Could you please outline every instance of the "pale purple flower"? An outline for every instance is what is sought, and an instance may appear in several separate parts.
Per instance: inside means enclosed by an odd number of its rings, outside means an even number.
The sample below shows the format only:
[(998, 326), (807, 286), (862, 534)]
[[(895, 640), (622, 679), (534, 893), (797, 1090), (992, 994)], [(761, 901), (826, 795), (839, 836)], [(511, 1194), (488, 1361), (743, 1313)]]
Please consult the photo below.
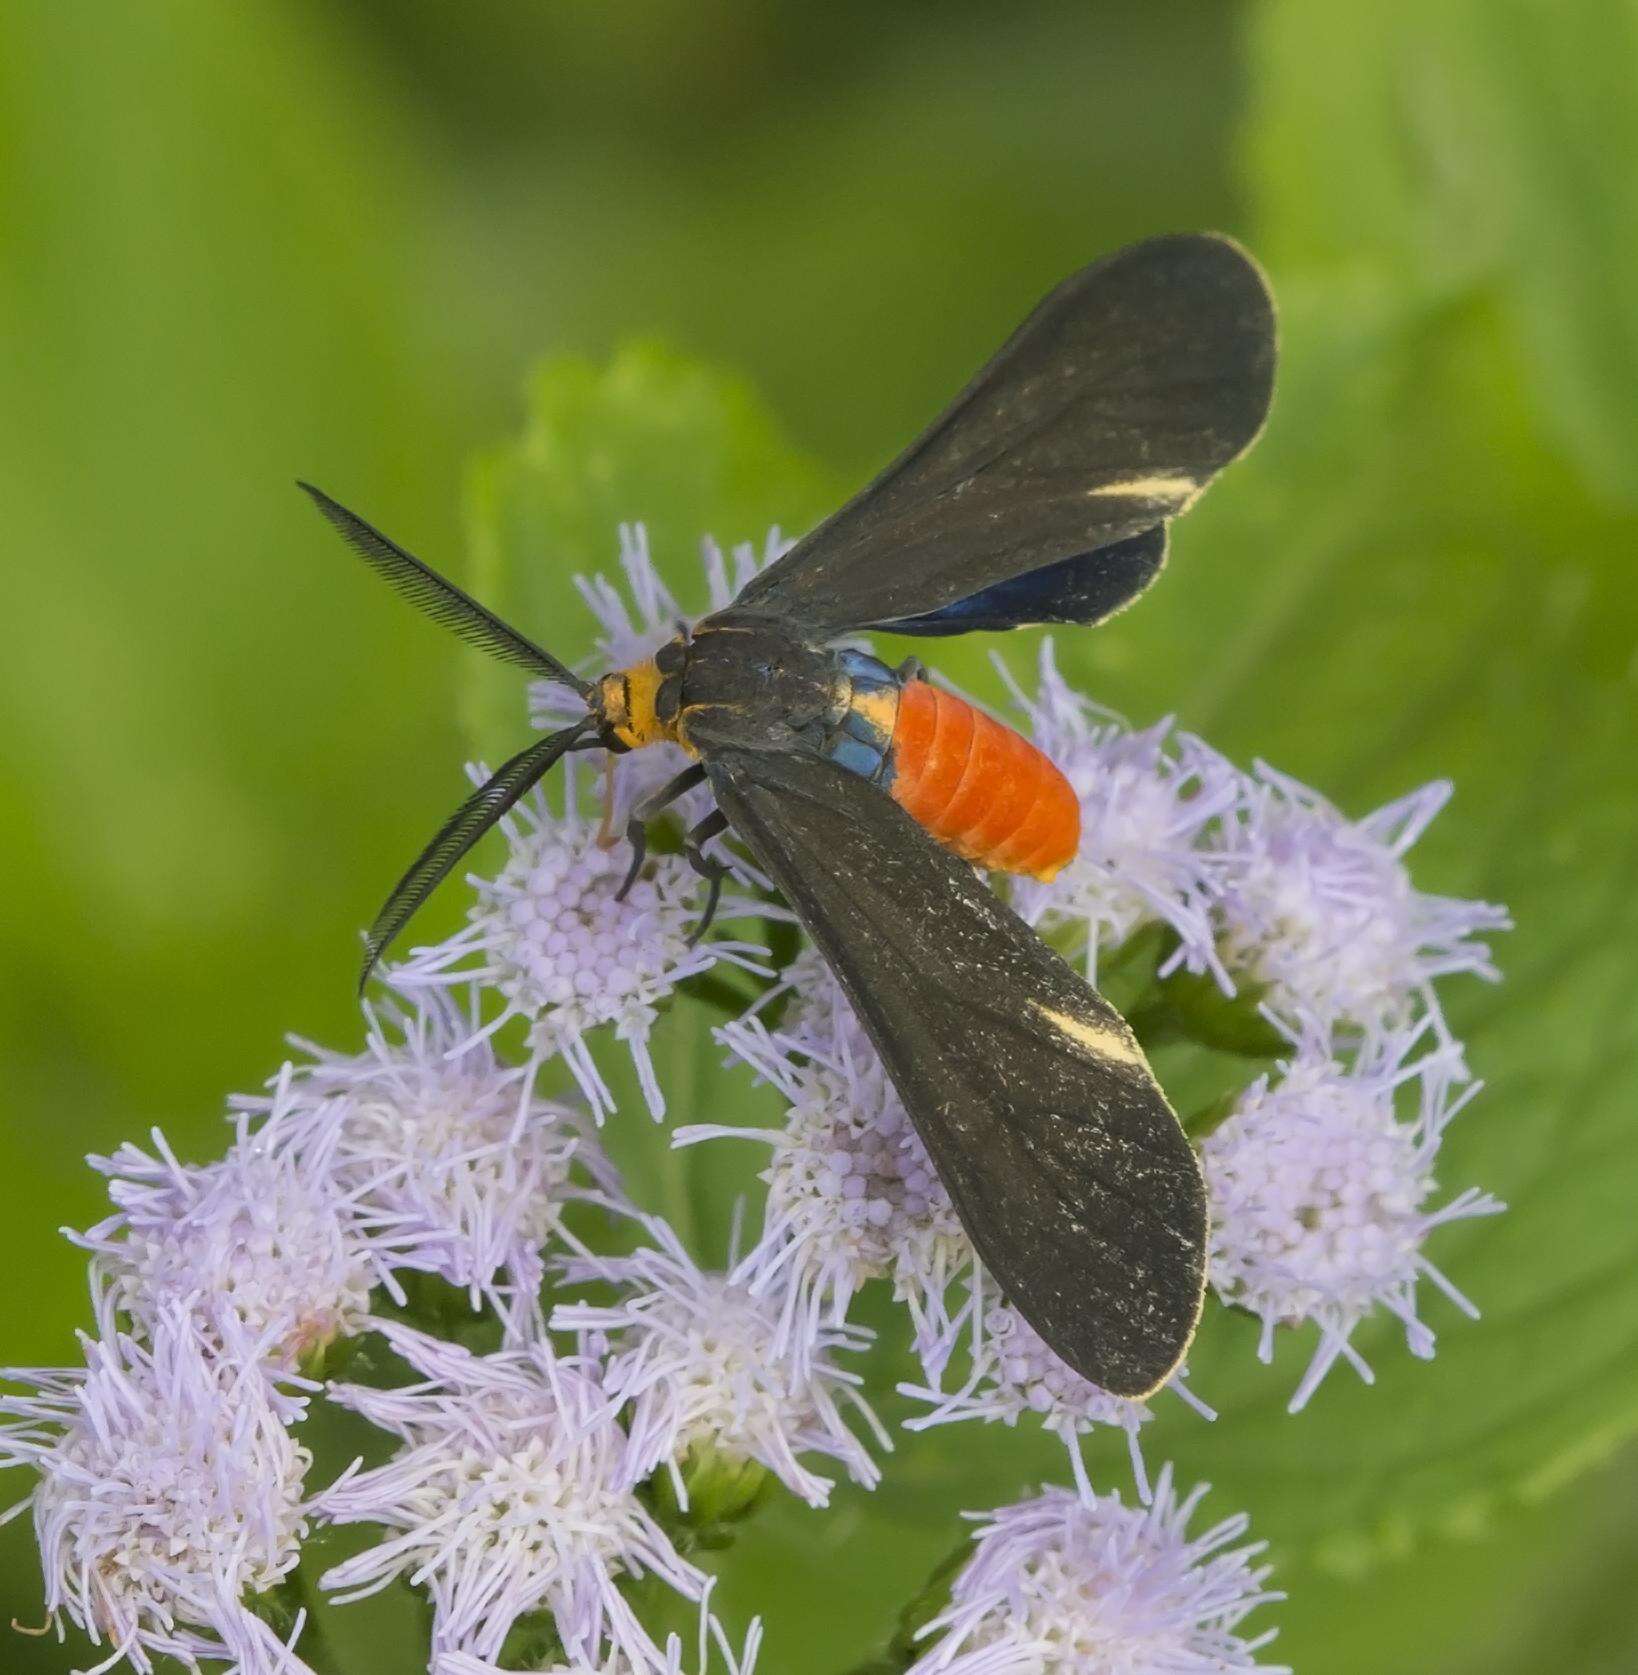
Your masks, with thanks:
[(682, 1145), (732, 1135), (771, 1146), (772, 1160), (760, 1177), (768, 1186), (762, 1235), (734, 1272), (755, 1291), (780, 1289), (787, 1333), (802, 1339), (823, 1320), (839, 1326), (861, 1284), (886, 1277), (911, 1313), (919, 1352), (932, 1378), (950, 1353), (954, 1329), (945, 1303), (949, 1287), (972, 1261), (971, 1247), (936, 1171), (883, 1067), (829, 973), (813, 962), (802, 969), (812, 979), (783, 1029), (771, 1034), (753, 1017), (717, 1031), (730, 1050), (782, 1093), (791, 1107), (783, 1129), (737, 1128), (707, 1124), (678, 1128), (673, 1144)]
[[(1100, 1426), (1121, 1430), (1126, 1437), (1134, 1480), (1141, 1500), (1149, 1502), (1151, 1490), (1139, 1440), (1140, 1429), (1154, 1417), (1146, 1401), (1115, 1396), (1069, 1368), (1014, 1306), (984, 1295), (984, 1277), (980, 1270), (966, 1309), (975, 1325), (971, 1367), (960, 1387), (950, 1391), (902, 1383), (899, 1392), (931, 1408), (927, 1414), (904, 1422), (907, 1430), (918, 1430), (965, 1420), (1014, 1424), (1031, 1415), (1064, 1442), (1079, 1492), (1092, 1496), (1079, 1439)], [(1187, 1389), (1180, 1371), (1166, 1386), (1207, 1420), (1217, 1416)]]
[(542, 1607), (550, 1611), (571, 1658), (594, 1664), (612, 1649), (646, 1670), (661, 1656), (617, 1586), (622, 1577), (653, 1576), (693, 1601), (701, 1597), (704, 1575), (681, 1558), (633, 1491), (635, 1476), (629, 1443), (592, 1361), (558, 1355), (538, 1340), (482, 1357), (394, 1323), (380, 1328), (393, 1349), (423, 1375), (422, 1382), (389, 1392), (356, 1386), (333, 1387), (329, 1395), (402, 1440), (394, 1458), (372, 1471), (351, 1470), (313, 1500), (313, 1511), (334, 1524), (379, 1524), (388, 1532), (380, 1543), (328, 1572), (320, 1584), (344, 1601), (374, 1594), (402, 1575), (427, 1589), (434, 1608), (433, 1651), (440, 1656), (462, 1651), (492, 1662), (519, 1616)]
[(973, 1555), (953, 1580), (950, 1606), (923, 1631), (941, 1638), (911, 1668), (910, 1675), (1228, 1675), (1272, 1668), (1257, 1664), (1255, 1654), (1273, 1638), (1273, 1630), (1248, 1640), (1238, 1630), (1257, 1607), (1284, 1597), (1267, 1590), (1268, 1568), (1253, 1565), (1263, 1544), (1236, 1546), (1249, 1528), (1245, 1514), (1230, 1517), (1190, 1540), (1186, 1528), (1206, 1491), (1203, 1484), (1178, 1501), (1169, 1465), (1159, 1473), (1152, 1502), (1145, 1508), (1124, 1506), (1118, 1495), (1086, 1498), (1051, 1486), (1037, 1496), (980, 1516)]
[[(698, 1675), (712, 1675), (713, 1654), (720, 1654), (722, 1675), (753, 1675), (764, 1635), (760, 1618), (752, 1618), (741, 1648), (735, 1648), (709, 1606), (716, 1579), (709, 1578), (702, 1592), (694, 1668)], [(661, 1661), (638, 1664), (617, 1650), (595, 1663), (583, 1661), (558, 1662), (524, 1675), (684, 1675), (684, 1647), (680, 1635), (668, 1634)], [(453, 1652), (434, 1659), (431, 1675), (511, 1675), (506, 1669), (465, 1652)]]
[[(516, 1016), (528, 1020), (534, 1065), (557, 1055), (568, 1066), (599, 1121), (613, 1109), (613, 1098), (587, 1046), (587, 1034), (607, 1025), (627, 1045), (651, 1112), (658, 1118), (666, 1109), (647, 1045), (659, 1005), (682, 982), (724, 961), (757, 971), (755, 945), (716, 937), (691, 947), (703, 903), (702, 881), (678, 854), (652, 854), (625, 900), (615, 899), (630, 859), (624, 845), (603, 846), (596, 821), (581, 817), (572, 768), (564, 774), (563, 814), (554, 814), (542, 789), (523, 801), (502, 822), (511, 852), (495, 879), (473, 879), (478, 894), (466, 927), (441, 944), (418, 948), (392, 971), (392, 982), (407, 994), (426, 986), (484, 985), (502, 998), (503, 1010), (471, 1039), (494, 1033)], [(722, 902), (721, 918), (763, 908), (729, 894)]]
[[(368, 1036), (362, 1053), (343, 1054), (298, 1041), (312, 1057), (295, 1068), (288, 1095), (294, 1121), (305, 1121), (328, 1159), (327, 1172), (393, 1243), (393, 1266), (433, 1273), (471, 1293), (475, 1307), (481, 1296), (497, 1297), (505, 1283), (528, 1296), (537, 1292), (543, 1271), (538, 1249), (558, 1227), (564, 1203), (577, 1196), (616, 1196), (618, 1181), (580, 1112), (535, 1096), (527, 1069), (500, 1062), (489, 1039), (480, 1037), (476, 996), (464, 1007), (442, 989), (426, 988), (409, 1007), (392, 998), (365, 1008)], [(243, 1109), (262, 1109), (266, 1101), (244, 1100)]]
[(1171, 927), (1178, 944), (1170, 963), (1213, 972), (1228, 987), (1215, 951), (1211, 909), (1222, 859), (1202, 844), (1203, 836), (1235, 809), (1241, 795), (1241, 777), (1229, 762), (1191, 735), (1175, 733), (1169, 718), (1137, 732), (1071, 688), (1058, 671), (1050, 639), (1041, 646), (1036, 696), (1030, 698), (1014, 685), (1014, 695), (1028, 715), (1030, 736), (1070, 780), (1080, 805), (1083, 831), (1077, 855), (1049, 882), (1015, 879), (1011, 901), (1023, 917), (1047, 935), (1063, 928), (1085, 936), (1087, 972), (1095, 981), (1098, 961), (1145, 924), (1159, 922)]
[(1437, 978), (1462, 971), (1492, 980), (1498, 975), (1480, 935), (1509, 928), (1505, 910), (1487, 903), (1425, 894), (1412, 886), (1403, 858), (1452, 794), (1448, 781), (1433, 782), (1354, 823), (1314, 791), (1260, 763), (1244, 784), (1240, 815), (1208, 834), (1223, 876), (1219, 900), (1219, 952), (1234, 976), (1269, 986), (1267, 1000), (1275, 1012), (1361, 1026), (1404, 1023), (1419, 1000), (1443, 1028), (1432, 987)]
[[(1434, 1333), (1417, 1317), (1417, 1286), (1424, 1277), (1472, 1318), (1478, 1311), (1423, 1253), (1429, 1234), (1449, 1222), (1500, 1212), (1501, 1202), (1471, 1187), (1434, 1210), (1425, 1206), (1436, 1189), (1434, 1167), (1443, 1132), (1480, 1086), (1470, 1082), (1456, 1091), (1463, 1074), (1459, 1048), (1447, 1043), (1417, 1057), (1427, 1026), (1370, 1033), (1352, 1065), (1331, 1060), (1323, 1031), (1305, 1036), (1279, 1077), (1259, 1077), (1201, 1148), (1211, 1205), (1210, 1276), (1219, 1298), (1261, 1318), (1260, 1357), (1271, 1358), (1276, 1329), (1315, 1322), (1320, 1342), (1289, 1406), (1300, 1410), (1340, 1356), (1370, 1383), (1371, 1371), (1349, 1340), (1360, 1321), (1380, 1307), (1401, 1320), (1411, 1354), (1428, 1359), (1434, 1352)], [(1394, 1106), (1402, 1087), (1418, 1101), (1415, 1116), (1401, 1121)]]
[(244, 1603), (292, 1573), (306, 1528), (302, 1494), (311, 1456), (289, 1434), (306, 1407), (306, 1396), (281, 1387), (262, 1370), (272, 1344), (251, 1338), (230, 1312), (205, 1332), (193, 1297), (159, 1305), (142, 1340), (113, 1330), (99, 1340), (82, 1336), (86, 1365), (82, 1370), (6, 1370), (0, 1377), (33, 1387), (30, 1395), (0, 1397), (0, 1412), (13, 1417), (0, 1431), (0, 1464), (33, 1466), (40, 1479), (31, 1497), (6, 1516), (30, 1506), (45, 1579), (47, 1611), (59, 1626), (64, 1615), (110, 1653), (94, 1667), (106, 1671), (122, 1661), (147, 1675), (160, 1657), (227, 1664), (235, 1675), (308, 1675), (304, 1664), (286, 1643)]
[(259, 1125), (245, 1112), (236, 1117), (236, 1142), (218, 1162), (194, 1166), (181, 1164), (158, 1129), (152, 1131), (153, 1154), (127, 1142), (109, 1157), (91, 1156), (91, 1166), (108, 1177), (116, 1212), (73, 1240), (93, 1253), (92, 1273), (113, 1306), (144, 1331), (178, 1298), (193, 1297), (208, 1324), (227, 1308), (285, 1365), (297, 1366), (335, 1340), (357, 1334), (368, 1317), (371, 1288), (380, 1283), (395, 1291), (389, 1272), (398, 1250), (394, 1235), (373, 1225), (358, 1187), (339, 1180), (333, 1168), (339, 1125), (298, 1121), (288, 1065), (280, 1075)]
[(566, 1282), (606, 1281), (624, 1288), (619, 1302), (606, 1306), (579, 1304), (557, 1307), (552, 1327), (606, 1334), (610, 1341), (603, 1383), (610, 1395), (625, 1405), (637, 1471), (668, 1470), (681, 1506), (689, 1503), (681, 1463), (690, 1455), (759, 1463), (811, 1506), (825, 1506), (833, 1482), (805, 1467), (800, 1456), (812, 1452), (835, 1460), (855, 1482), (874, 1488), (881, 1474), (865, 1445), (848, 1425), (849, 1412), (858, 1415), (884, 1448), (891, 1443), (860, 1391), (861, 1377), (837, 1364), (836, 1354), (866, 1349), (872, 1335), (862, 1327), (811, 1325), (800, 1339), (787, 1328), (785, 1307), (778, 1286), (754, 1292), (744, 1280), (698, 1268), (667, 1223), (645, 1216), (640, 1222), (653, 1244), (628, 1257), (570, 1257), (562, 1265)]

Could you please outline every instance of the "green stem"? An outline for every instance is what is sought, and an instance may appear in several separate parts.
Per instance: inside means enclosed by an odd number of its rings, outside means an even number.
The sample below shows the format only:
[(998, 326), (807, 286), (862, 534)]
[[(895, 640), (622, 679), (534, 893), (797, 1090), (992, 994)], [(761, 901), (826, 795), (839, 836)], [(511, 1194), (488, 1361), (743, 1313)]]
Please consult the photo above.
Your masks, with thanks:
[(755, 1001), (755, 994), (713, 971), (704, 973), (689, 979), (680, 987), (680, 993), (687, 998), (698, 1000), (730, 1018), (739, 1016)]
[(346, 1675), (324, 1629), (316, 1595), (303, 1564), (299, 1565), (272, 1587), (245, 1600), (245, 1605), (282, 1639), (288, 1640), (298, 1616), (305, 1610), (305, 1619), (297, 1645), (298, 1654), (317, 1675)]
[[(698, 1229), (691, 1187), (691, 1149), (670, 1146), (668, 1130), (661, 1133), (663, 1153), (659, 1166), (660, 1185), (665, 1215), (685, 1248), (698, 1254)], [(664, 1084), (669, 1112), (674, 1113), (679, 1105), (692, 1112), (697, 1091), (701, 1030), (692, 1020), (685, 1021), (674, 1011), (669, 1019), (674, 1033), (669, 1052), (669, 1073)]]
[(927, 1648), (919, 1639), (922, 1629), (949, 1606), (954, 1577), (972, 1556), (974, 1550), (971, 1538), (964, 1538), (934, 1568), (923, 1587), (906, 1605), (900, 1615), (899, 1622), (886, 1648), (848, 1671), (846, 1675), (902, 1675)]

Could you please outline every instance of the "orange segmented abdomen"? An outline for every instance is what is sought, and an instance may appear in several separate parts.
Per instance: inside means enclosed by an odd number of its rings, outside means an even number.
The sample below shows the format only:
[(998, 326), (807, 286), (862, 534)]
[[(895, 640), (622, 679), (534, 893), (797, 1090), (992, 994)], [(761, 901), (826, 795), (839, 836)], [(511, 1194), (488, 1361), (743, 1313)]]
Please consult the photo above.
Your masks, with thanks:
[(891, 796), (935, 838), (977, 864), (1049, 879), (1075, 855), (1080, 838), (1080, 810), (1074, 791), (1058, 768), (1028, 741), (959, 698), (919, 680), (911, 680), (901, 690), (892, 742)]

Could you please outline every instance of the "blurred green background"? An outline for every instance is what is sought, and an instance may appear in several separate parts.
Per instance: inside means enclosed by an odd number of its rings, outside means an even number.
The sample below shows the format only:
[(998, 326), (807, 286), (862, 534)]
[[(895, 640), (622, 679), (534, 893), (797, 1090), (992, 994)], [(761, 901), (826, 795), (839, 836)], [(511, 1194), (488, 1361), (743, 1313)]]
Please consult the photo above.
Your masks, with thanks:
[[(471, 718), (491, 759), (518, 738), (477, 702), (466, 660), (350, 565), (289, 484), (310, 475), (428, 556), (484, 580), (562, 650), (586, 643), (567, 572), (613, 558), (613, 516), (649, 518), (672, 573), (688, 577), (700, 523), (740, 540), (773, 516), (798, 529), (911, 435), (1053, 281), (1114, 244), (1169, 227), (1225, 228), (1264, 258), (1285, 311), (1283, 381), (1267, 439), (1180, 531), (1172, 571), (1150, 602), (1062, 659), (1094, 694), (1143, 722), (1169, 711), (1244, 762), (1263, 754), (1358, 812), (1446, 772), (1459, 795), (1416, 855), (1421, 885), (1511, 904), (1500, 991), (1452, 990), (1452, 1013), (1490, 1087), (1450, 1144), (1445, 1183), (1494, 1187), (1513, 1212), (1443, 1237), (1434, 1253), (1487, 1310), (1478, 1327), (1433, 1304), (1440, 1359), (1413, 1367), (1385, 1332), (1365, 1339), (1383, 1378), (1368, 1392), (1340, 1372), (1301, 1420), (1280, 1412), (1297, 1363), (1257, 1370), (1235, 1321), (1204, 1346), (1219, 1425), (1157, 1421), (1152, 1456), (1218, 1483), (1217, 1512), (1248, 1506), (1280, 1565), (1279, 1656), (1313, 1675), (1611, 1672), (1638, 1666), (1630, 1583), (1638, 1562), (1638, 1142), (1637, 761), (1638, 536), (1638, 8), (1610, 0), (1387, 1), (1364, 9), (1244, 0), (992, 5), (716, 0), (614, 6), (430, 0), (12, 0), (0, 13), (0, 518), (7, 631), (0, 657), (0, 1228), (9, 1300), (0, 1361), (62, 1363), (86, 1314), (82, 1262), (56, 1229), (97, 1219), (105, 1201), (81, 1158), (161, 1123), (185, 1156), (219, 1151), (222, 1098), (273, 1069), (284, 1030), (350, 1042), (356, 929), (452, 796)], [(955, 1508), (1001, 1498), (1058, 1461), (1022, 1439), (988, 1432), (951, 1477), (936, 1434), (904, 1449), (899, 1487), (825, 1517), (780, 1512), (733, 1560), (734, 1607), (770, 1618), (769, 1675), (846, 1668), (951, 1540)], [(0, 1619), (39, 1620), (27, 1521), (4, 1531)], [(567, 356), (533, 385), (534, 440), (559, 477), (530, 522), (528, 449), (508, 453), (536, 362)], [(22, 1638), (0, 1646), (5, 1670), (63, 1671), (69, 1652)], [(406, 1650), (355, 1635), (349, 1669), (406, 1669)], [(988, 693), (981, 649), (954, 648), (940, 662)], [(671, 345), (628, 353), (607, 378), (598, 369), (631, 336)]]

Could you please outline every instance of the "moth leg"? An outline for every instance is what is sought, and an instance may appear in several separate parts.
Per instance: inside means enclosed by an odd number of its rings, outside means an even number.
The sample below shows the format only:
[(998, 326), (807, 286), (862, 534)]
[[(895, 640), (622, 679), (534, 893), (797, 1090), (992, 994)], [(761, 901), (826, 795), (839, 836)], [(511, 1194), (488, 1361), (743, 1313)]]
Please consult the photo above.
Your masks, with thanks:
[(626, 835), (632, 849), (632, 859), (626, 875), (615, 897), (616, 901), (623, 901), (635, 883), (647, 854), (646, 824), (655, 818), (672, 802), (704, 782), (706, 776), (703, 764), (693, 763), (649, 795), (638, 801), (627, 824)]
[(896, 672), (901, 682), (918, 681), (926, 680), (928, 666), (920, 659), (913, 655), (905, 658), (897, 667)]
[(671, 803), (706, 781), (706, 769), (702, 763), (695, 761), (653, 792), (639, 801), (633, 812), (634, 819), (645, 823), (654, 819)]
[(731, 870), (725, 863), (704, 853), (704, 845), (727, 830), (729, 825), (727, 817), (719, 810), (714, 810), (689, 831), (685, 845), (685, 856), (693, 870), (707, 881), (707, 897), (704, 912), (689, 940), (689, 947), (697, 945), (713, 921), (719, 905), (723, 881)]
[(635, 883), (645, 860), (647, 847), (646, 828), (643, 822), (634, 817), (627, 822), (626, 835), (632, 851), (631, 860), (626, 874), (614, 898), (618, 902), (624, 900)]

